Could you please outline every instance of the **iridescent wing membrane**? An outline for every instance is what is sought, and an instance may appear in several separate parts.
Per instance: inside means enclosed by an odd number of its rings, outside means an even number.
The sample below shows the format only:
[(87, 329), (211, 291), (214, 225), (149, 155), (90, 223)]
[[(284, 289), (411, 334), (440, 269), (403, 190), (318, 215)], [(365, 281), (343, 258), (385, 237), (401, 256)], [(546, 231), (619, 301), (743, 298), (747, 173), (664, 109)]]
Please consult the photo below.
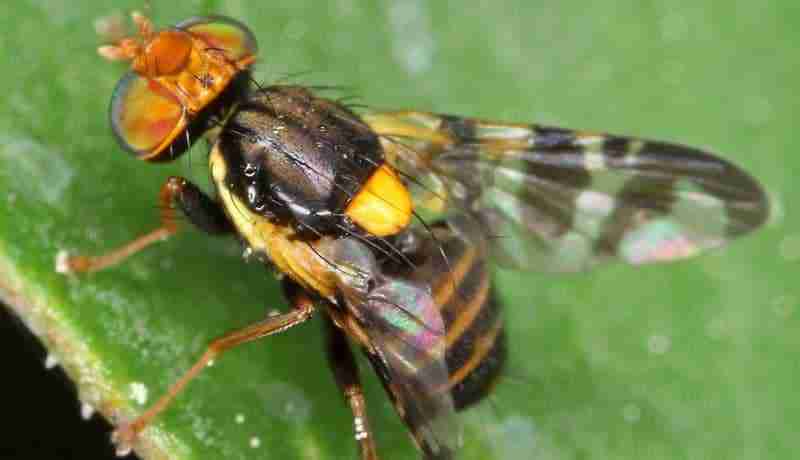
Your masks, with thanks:
[(580, 271), (612, 259), (637, 264), (677, 260), (723, 244), (760, 226), (768, 216), (768, 200), (758, 183), (738, 167), (708, 152), (677, 144), (534, 125), (510, 124), (420, 112), (392, 112), (366, 115), (366, 122), (383, 137), (388, 159), (413, 183), (416, 203), (437, 215), (445, 215), (452, 209), (467, 210), (482, 219), (497, 261), (508, 267), (555, 272)]
[(357, 304), (364, 315), (365, 330), (373, 343), (380, 345), (370, 357), (376, 369), (383, 369), (388, 375), (383, 381), (398, 408), (402, 410), (401, 414), (421, 448), (428, 458), (448, 458), (457, 448), (460, 442), (460, 426), (454, 416), (454, 404), (447, 389), (448, 371), (445, 361), (445, 328), (440, 314), (431, 297), (429, 287), (389, 277), (384, 279), (370, 294), (366, 302)]
[(337, 268), (338, 286), (346, 306), (359, 325), (359, 334), (368, 337), (366, 352), (404, 421), (427, 458), (449, 459), (460, 443), (460, 426), (455, 416), (454, 405), (448, 389), (449, 375), (445, 360), (445, 324), (433, 297), (430, 284), (409, 278), (384, 274), (371, 249), (364, 242), (349, 238), (343, 238), (335, 241), (326, 253)]
[[(553, 272), (577, 272), (613, 259), (638, 264), (677, 260), (721, 245), (760, 226), (768, 217), (768, 201), (758, 183), (736, 166), (707, 152), (676, 144), (533, 125), (509, 124), (418, 112), (371, 113), (363, 118), (382, 139), (387, 160), (405, 177), (413, 194), (417, 212), (429, 222), (445, 223), (457, 237), (508, 267)], [(413, 288), (396, 279), (389, 278), (374, 291), (382, 295), (348, 299), (356, 308), (377, 347), (372, 359), (392, 397), (428, 458), (446, 458), (458, 446), (457, 426), (452, 420), (453, 404), (447, 393), (435, 389), (452, 377), (454, 369), (446, 369), (444, 334), (431, 333), (443, 324), (438, 302), (419, 286)], [(432, 454), (426, 446), (439, 446), (440, 454)], [(453, 275), (441, 275), (439, 279), (458, 279), (452, 266)], [(455, 428), (445, 429), (444, 419)], [(489, 349), (491, 342), (475, 348)], [(459, 299), (466, 306), (472, 299)]]

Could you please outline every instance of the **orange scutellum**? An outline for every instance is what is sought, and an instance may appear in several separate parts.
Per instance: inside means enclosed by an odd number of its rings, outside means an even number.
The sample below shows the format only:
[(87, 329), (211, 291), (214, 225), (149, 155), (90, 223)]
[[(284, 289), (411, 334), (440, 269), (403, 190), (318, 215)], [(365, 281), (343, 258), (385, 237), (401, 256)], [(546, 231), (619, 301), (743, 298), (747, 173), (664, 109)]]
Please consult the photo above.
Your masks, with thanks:
[(413, 207), (409, 191), (389, 165), (384, 164), (372, 174), (356, 196), (351, 201), (346, 209), (345, 214), (355, 223), (375, 236), (388, 236), (396, 234), (409, 225), (413, 211)]

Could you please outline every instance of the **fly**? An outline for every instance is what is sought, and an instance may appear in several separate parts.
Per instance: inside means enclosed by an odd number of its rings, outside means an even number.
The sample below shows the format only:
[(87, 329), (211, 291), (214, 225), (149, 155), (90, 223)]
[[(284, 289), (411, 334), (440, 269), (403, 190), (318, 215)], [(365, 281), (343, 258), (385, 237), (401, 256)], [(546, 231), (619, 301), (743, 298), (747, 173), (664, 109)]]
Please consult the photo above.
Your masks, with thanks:
[(156, 402), (136, 419), (116, 428), (116, 442), (124, 451), (210, 361), (238, 345), (291, 329), (320, 313), (325, 326), (329, 364), (352, 413), (361, 459), (378, 459), (352, 346), (363, 350), (424, 458), (456, 458), (462, 436), (456, 413), (483, 399), (497, 382), (508, 356), (502, 310), (491, 281), (492, 266), (550, 272), (577, 272), (616, 260), (635, 265), (679, 260), (722, 245), (761, 226), (768, 217), (768, 201), (759, 183), (732, 163), (706, 151), (672, 143), (525, 123), (506, 123), (419, 111), (359, 112), (297, 85), (257, 85), (250, 74), (258, 53), (255, 37), (243, 23), (221, 16), (193, 18), (157, 32), (143, 14), (132, 15), (139, 34), (100, 48), (100, 55), (111, 60), (131, 60), (131, 70), (121, 78), (111, 98), (110, 125), (122, 148), (145, 162), (173, 161), (202, 136), (210, 142), (209, 166), (215, 193), (209, 196), (184, 177), (168, 177), (159, 194), (161, 225), (115, 250), (99, 256), (61, 255), (58, 270), (81, 273), (105, 269), (178, 232), (176, 212), (206, 233), (239, 237), (247, 254), (271, 266), (281, 277), (290, 309), (215, 339), (196, 363)]

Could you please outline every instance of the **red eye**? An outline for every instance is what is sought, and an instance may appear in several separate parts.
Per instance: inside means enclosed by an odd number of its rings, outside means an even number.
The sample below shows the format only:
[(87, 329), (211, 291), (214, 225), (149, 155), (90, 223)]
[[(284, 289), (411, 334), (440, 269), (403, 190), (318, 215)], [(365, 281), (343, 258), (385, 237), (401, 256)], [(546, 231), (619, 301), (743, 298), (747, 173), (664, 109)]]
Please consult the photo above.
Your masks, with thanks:
[(130, 71), (118, 83), (112, 96), (110, 110), (110, 118), (112, 129), (121, 146), (141, 159), (153, 159), (184, 131), (188, 122), (185, 109), (177, 99), (168, 91), (161, 87), (157, 81), (142, 77)]

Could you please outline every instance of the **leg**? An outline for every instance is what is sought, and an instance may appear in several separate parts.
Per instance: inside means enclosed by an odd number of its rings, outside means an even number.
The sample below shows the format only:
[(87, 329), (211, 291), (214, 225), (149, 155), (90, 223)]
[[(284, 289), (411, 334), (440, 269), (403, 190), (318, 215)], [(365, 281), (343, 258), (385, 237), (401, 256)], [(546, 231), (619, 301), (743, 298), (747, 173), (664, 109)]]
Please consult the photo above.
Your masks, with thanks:
[(284, 314), (272, 316), (254, 324), (230, 332), (212, 341), (203, 354), (188, 371), (175, 382), (162, 397), (131, 423), (122, 424), (114, 433), (114, 440), (117, 444), (119, 454), (129, 451), (137, 436), (157, 415), (167, 408), (174, 398), (182, 391), (189, 381), (195, 377), (213, 360), (224, 352), (239, 345), (259, 339), (273, 334), (282, 332), (303, 322), (310, 318), (315, 310), (313, 304), (306, 296), (298, 297), (293, 301), (293, 310)]
[(332, 323), (331, 319), (326, 319), (327, 337), (327, 353), (328, 361), (336, 381), (346, 400), (352, 412), (354, 420), (356, 441), (360, 444), (361, 460), (378, 460), (373, 434), (367, 419), (365, 400), (358, 373), (356, 362), (346, 338), (342, 331)]
[(176, 220), (175, 207), (179, 208), (192, 224), (204, 231), (211, 234), (219, 234), (230, 233), (233, 229), (224, 212), (216, 201), (204, 194), (198, 187), (181, 177), (169, 177), (162, 187), (159, 196), (159, 201), (161, 212), (161, 224), (158, 228), (135, 239), (126, 244), (107, 253), (96, 257), (59, 255), (56, 264), (56, 271), (63, 273), (88, 272), (98, 271), (120, 263), (132, 255), (155, 243), (165, 240), (174, 234), (179, 230)]

